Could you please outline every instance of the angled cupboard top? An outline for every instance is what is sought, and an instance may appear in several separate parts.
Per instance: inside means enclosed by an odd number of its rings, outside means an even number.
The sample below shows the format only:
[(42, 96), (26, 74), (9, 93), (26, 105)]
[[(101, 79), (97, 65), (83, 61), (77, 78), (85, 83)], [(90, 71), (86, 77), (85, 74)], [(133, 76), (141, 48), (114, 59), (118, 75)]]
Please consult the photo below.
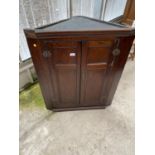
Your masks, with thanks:
[(109, 30), (114, 29), (119, 30), (123, 28), (127, 28), (124, 26), (106, 22), (91, 18), (79, 16), (75, 16), (73, 17), (59, 22), (44, 26), (35, 29), (36, 32), (49, 32), (64, 31), (85, 31), (102, 30)]
[(62, 20), (58, 22), (35, 28), (36, 29), (25, 29), (26, 34), (27, 33), (31, 33), (35, 34), (38, 38), (44, 36), (44, 37), (48, 36), (48, 38), (51, 34), (51, 38), (55, 33), (57, 36), (58, 32), (61, 36), (61, 34), (65, 35), (64, 34), (70, 35), (68, 34), (83, 34), (84, 31), (86, 35), (87, 34), (91, 34), (94, 33), (102, 35), (108, 33), (112, 33), (112, 35), (127, 35), (125, 36), (133, 35), (134, 33), (134, 29), (119, 24), (108, 22), (103, 21), (87, 17), (81, 16), (73, 16), (73, 17), (68, 19)]

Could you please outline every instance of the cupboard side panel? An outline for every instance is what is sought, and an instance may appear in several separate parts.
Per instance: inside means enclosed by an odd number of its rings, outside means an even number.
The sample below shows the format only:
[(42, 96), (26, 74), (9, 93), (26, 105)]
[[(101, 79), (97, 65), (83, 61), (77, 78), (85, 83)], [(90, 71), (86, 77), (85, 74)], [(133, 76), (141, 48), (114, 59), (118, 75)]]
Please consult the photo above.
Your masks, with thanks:
[(37, 39), (27, 38), (27, 40), (30, 51), (32, 58), (33, 63), (37, 74), (41, 89), (45, 102), (47, 109), (52, 109), (54, 104), (56, 101), (54, 96), (54, 92), (51, 85), (50, 80), (50, 75), (47, 65), (43, 59), (42, 53), (41, 51), (41, 47), (40, 43)]
[(110, 105), (114, 96), (116, 90), (120, 79), (125, 65), (128, 57), (128, 55), (130, 51), (134, 38), (134, 36), (129, 36), (131, 37), (120, 37), (120, 45), (119, 43), (120, 55), (116, 59), (113, 65), (114, 66), (110, 68), (112, 69), (109, 69), (108, 73), (108, 77), (109, 79), (107, 84), (106, 85), (106, 92), (110, 92), (107, 95), (107, 100), (106, 105)]

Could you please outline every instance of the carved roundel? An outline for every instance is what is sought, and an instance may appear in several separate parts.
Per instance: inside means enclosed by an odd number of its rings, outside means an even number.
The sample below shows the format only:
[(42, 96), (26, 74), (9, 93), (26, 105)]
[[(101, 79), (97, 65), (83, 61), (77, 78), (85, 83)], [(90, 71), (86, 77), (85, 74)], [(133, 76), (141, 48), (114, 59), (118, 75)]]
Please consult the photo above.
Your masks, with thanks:
[(113, 50), (112, 53), (114, 56), (118, 56), (120, 53), (120, 49), (117, 48)]
[(45, 58), (47, 58), (51, 56), (51, 52), (48, 50), (44, 50), (46, 51), (42, 51), (44, 52), (42, 53)]

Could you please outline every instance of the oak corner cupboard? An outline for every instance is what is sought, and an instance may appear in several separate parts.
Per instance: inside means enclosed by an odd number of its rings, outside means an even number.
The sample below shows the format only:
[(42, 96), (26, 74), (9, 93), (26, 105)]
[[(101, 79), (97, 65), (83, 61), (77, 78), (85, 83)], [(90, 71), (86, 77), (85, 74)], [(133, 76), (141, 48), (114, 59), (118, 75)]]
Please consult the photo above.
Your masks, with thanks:
[(134, 38), (134, 29), (120, 25), (85, 17), (81, 16), (76, 16), (59, 22), (32, 29), (26, 29), (24, 30), (33, 61), (38, 77), (40, 85), (47, 109), (55, 111), (85, 109), (105, 108), (107, 106), (111, 104), (115, 92), (124, 67)]

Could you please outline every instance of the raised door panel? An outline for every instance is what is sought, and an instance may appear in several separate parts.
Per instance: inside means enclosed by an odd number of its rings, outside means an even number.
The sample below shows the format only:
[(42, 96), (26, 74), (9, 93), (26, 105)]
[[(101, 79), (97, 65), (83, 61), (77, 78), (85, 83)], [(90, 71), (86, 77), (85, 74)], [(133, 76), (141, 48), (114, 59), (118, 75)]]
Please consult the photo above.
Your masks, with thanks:
[(102, 41), (87, 41), (82, 43), (82, 58), (81, 77), (81, 86), (80, 101), (80, 105), (83, 106), (103, 106), (106, 101), (105, 90), (105, 86), (107, 82), (107, 71), (112, 60), (112, 51), (114, 44), (114, 39), (106, 39)]
[(58, 108), (77, 107), (79, 104), (79, 95), (80, 67), (80, 60), (81, 46), (79, 42), (67, 42), (63, 41), (55, 42), (47, 40), (43, 44), (43, 52), (48, 53), (49, 51), (49, 57), (46, 57), (46, 53), (45, 56), (45, 61), (46, 61), (51, 74), (50, 76), (51, 84), (54, 89), (54, 94), (56, 98), (56, 104), (55, 102), (53, 106), (54, 108)]

